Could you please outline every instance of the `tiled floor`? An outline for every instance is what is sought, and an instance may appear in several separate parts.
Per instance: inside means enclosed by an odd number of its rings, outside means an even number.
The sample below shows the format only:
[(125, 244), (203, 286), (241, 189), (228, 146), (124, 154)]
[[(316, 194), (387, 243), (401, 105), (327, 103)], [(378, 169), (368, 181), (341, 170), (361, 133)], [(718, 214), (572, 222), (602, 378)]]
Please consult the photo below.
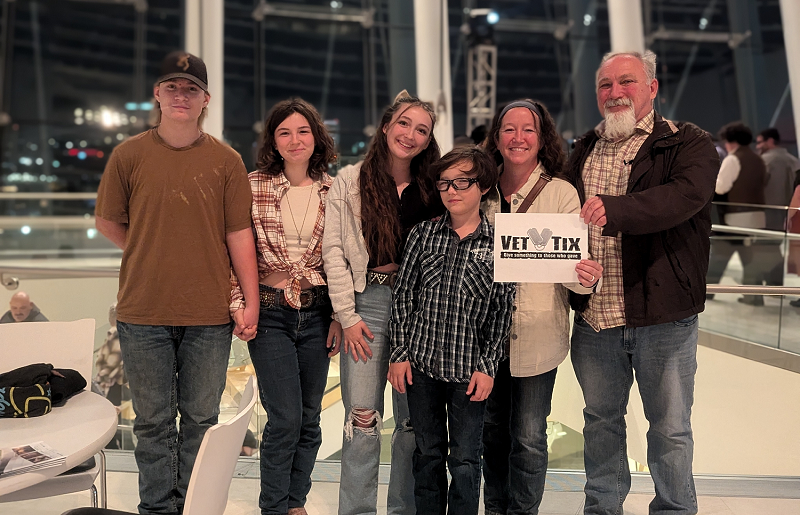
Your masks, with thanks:
[[(800, 499), (721, 497), (699, 496), (700, 515), (800, 515)], [(0, 504), (0, 512), (4, 515), (58, 515), (69, 509), (90, 504), (88, 494), (79, 493), (51, 498), (5, 504)], [(135, 512), (138, 501), (136, 474), (111, 471), (108, 475), (109, 508)], [(233, 479), (225, 515), (260, 515), (257, 505), (258, 489), (258, 479)], [(583, 494), (579, 492), (546, 491), (540, 511), (540, 515), (577, 515), (582, 513)], [(315, 482), (306, 505), (309, 515), (333, 515), (337, 514), (338, 492), (338, 483), (328, 482)], [(647, 515), (651, 494), (637, 493), (629, 495), (624, 507), (626, 515)], [(380, 485), (378, 513), (385, 514), (387, 486)]]

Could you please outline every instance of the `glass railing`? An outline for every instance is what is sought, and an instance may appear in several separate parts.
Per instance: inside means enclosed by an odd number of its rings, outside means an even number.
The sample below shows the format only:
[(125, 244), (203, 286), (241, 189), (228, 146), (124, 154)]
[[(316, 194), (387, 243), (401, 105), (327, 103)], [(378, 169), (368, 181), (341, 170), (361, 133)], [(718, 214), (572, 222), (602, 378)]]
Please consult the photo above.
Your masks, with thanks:
[[(700, 320), (703, 329), (800, 354), (800, 302), (795, 295), (777, 295), (788, 291), (781, 291), (777, 287), (800, 288), (800, 235), (787, 230), (787, 221), (799, 211), (795, 208), (725, 203), (717, 203), (714, 207), (716, 222), (713, 226), (709, 267), (707, 279), (711, 291), (719, 291), (723, 293), (708, 293), (705, 312)], [(724, 288), (739, 285), (753, 287), (769, 286), (776, 295), (765, 295), (738, 290), (734, 293), (724, 293)]]
[[(0, 278), (7, 289), (7, 297), (0, 296), (0, 304), (15, 291), (25, 290), (49, 320), (70, 320), (90, 318), (96, 319), (94, 388), (119, 406), (119, 431), (109, 447), (129, 451), (136, 445), (132, 430), (134, 416), (123, 372), (119, 366), (119, 349), (108, 313), (116, 298), (120, 251), (93, 230), (94, 220), (90, 217), (75, 217), (1, 217)], [(701, 330), (746, 340), (800, 354), (800, 308), (790, 305), (800, 294), (800, 278), (795, 270), (786, 271), (792, 242), (800, 243), (800, 238), (788, 232), (746, 228), (718, 223), (714, 225), (711, 261), (718, 260), (708, 276), (717, 280), (708, 287), (713, 296), (700, 318)], [(554, 398), (553, 414), (548, 422), (548, 448), (550, 452), (550, 468), (572, 470), (583, 468), (583, 446), (580, 392), (567, 359), (561, 368)], [(322, 415), (323, 443), (317, 459), (336, 461), (340, 458), (344, 415), (339, 382), (339, 356), (331, 361)], [(220, 407), (222, 421), (234, 415), (243, 386), (253, 370), (246, 343), (233, 338), (226, 384)], [(391, 395), (387, 384), (384, 424), (382, 434), (382, 462), (387, 464), (393, 427)], [(258, 454), (258, 443), (267, 419), (259, 404), (250, 423), (251, 439), (242, 443), (252, 449), (254, 459)], [(740, 302), (743, 293), (756, 295), (741, 288), (744, 282), (756, 289), (758, 281), (750, 277), (762, 277), (760, 295), (767, 291), (777, 295), (763, 295), (762, 302)], [(632, 470), (646, 470), (644, 455), (631, 451)], [(761, 261), (758, 274), (744, 264), (752, 254)], [(782, 285), (770, 285), (780, 278)]]

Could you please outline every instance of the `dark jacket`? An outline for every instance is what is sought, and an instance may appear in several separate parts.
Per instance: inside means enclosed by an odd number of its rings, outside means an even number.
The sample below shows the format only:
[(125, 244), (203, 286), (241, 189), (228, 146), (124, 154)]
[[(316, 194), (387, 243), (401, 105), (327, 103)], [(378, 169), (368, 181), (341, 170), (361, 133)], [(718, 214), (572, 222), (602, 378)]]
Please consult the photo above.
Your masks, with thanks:
[[(623, 286), (626, 322), (628, 327), (641, 327), (679, 320), (704, 311), (706, 276), (709, 260), (711, 220), (711, 202), (719, 169), (719, 157), (709, 136), (704, 131), (689, 123), (679, 125), (676, 131), (656, 112), (653, 132), (643, 144), (633, 161), (626, 194), (621, 196), (600, 195), (605, 208), (607, 223), (603, 229), (603, 236), (622, 234)], [(567, 174), (577, 189), (582, 202), (586, 200), (581, 171), (598, 138), (593, 129), (576, 141), (567, 166)], [(572, 295), (571, 306), (578, 311), (584, 311), (589, 297)]]

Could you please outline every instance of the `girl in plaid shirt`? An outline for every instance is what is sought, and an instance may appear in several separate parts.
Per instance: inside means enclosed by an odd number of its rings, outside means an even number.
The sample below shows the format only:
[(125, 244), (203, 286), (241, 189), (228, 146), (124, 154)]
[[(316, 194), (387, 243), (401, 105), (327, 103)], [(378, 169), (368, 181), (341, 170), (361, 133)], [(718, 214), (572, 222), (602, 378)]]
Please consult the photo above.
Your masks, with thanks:
[[(261, 493), (258, 501), (262, 513), (305, 515), (304, 503), (311, 486), (310, 477), (321, 442), (320, 416), (330, 357), (336, 354), (341, 340), (341, 325), (331, 321), (332, 310), (321, 260), (322, 237), (325, 220), (325, 199), (332, 181), (326, 172), (334, 157), (334, 144), (315, 108), (301, 99), (291, 99), (277, 103), (268, 115), (261, 138), (257, 170), (249, 174), (253, 198), (251, 214), (256, 241), (260, 297), (260, 314), (258, 327), (248, 327), (240, 337), (247, 341), (259, 384), (261, 401), (268, 415), (260, 448)], [(239, 283), (233, 276), (231, 313), (238, 325), (242, 316), (244, 304)]]

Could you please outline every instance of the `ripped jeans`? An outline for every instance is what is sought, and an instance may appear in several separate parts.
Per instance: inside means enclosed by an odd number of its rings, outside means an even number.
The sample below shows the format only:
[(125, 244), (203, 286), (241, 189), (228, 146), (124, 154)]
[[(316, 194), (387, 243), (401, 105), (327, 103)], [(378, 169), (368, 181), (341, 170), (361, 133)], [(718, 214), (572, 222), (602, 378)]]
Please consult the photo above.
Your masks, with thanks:
[[(377, 512), (377, 492), (381, 445), (381, 433), (384, 408), (384, 391), (386, 386), (390, 352), (387, 332), (391, 306), (392, 292), (390, 286), (372, 285), (366, 287), (363, 293), (356, 293), (356, 310), (376, 338), (369, 344), (374, 356), (368, 361), (354, 362), (350, 355), (342, 354), (340, 360), (342, 400), (345, 408), (345, 419), (341, 463), (341, 473), (339, 497), (339, 515), (373, 514)], [(391, 468), (387, 506), (387, 515), (411, 515), (415, 513), (412, 458), (415, 447), (415, 438), (410, 422), (406, 395), (392, 390), (393, 410), (395, 429), (392, 437)]]

